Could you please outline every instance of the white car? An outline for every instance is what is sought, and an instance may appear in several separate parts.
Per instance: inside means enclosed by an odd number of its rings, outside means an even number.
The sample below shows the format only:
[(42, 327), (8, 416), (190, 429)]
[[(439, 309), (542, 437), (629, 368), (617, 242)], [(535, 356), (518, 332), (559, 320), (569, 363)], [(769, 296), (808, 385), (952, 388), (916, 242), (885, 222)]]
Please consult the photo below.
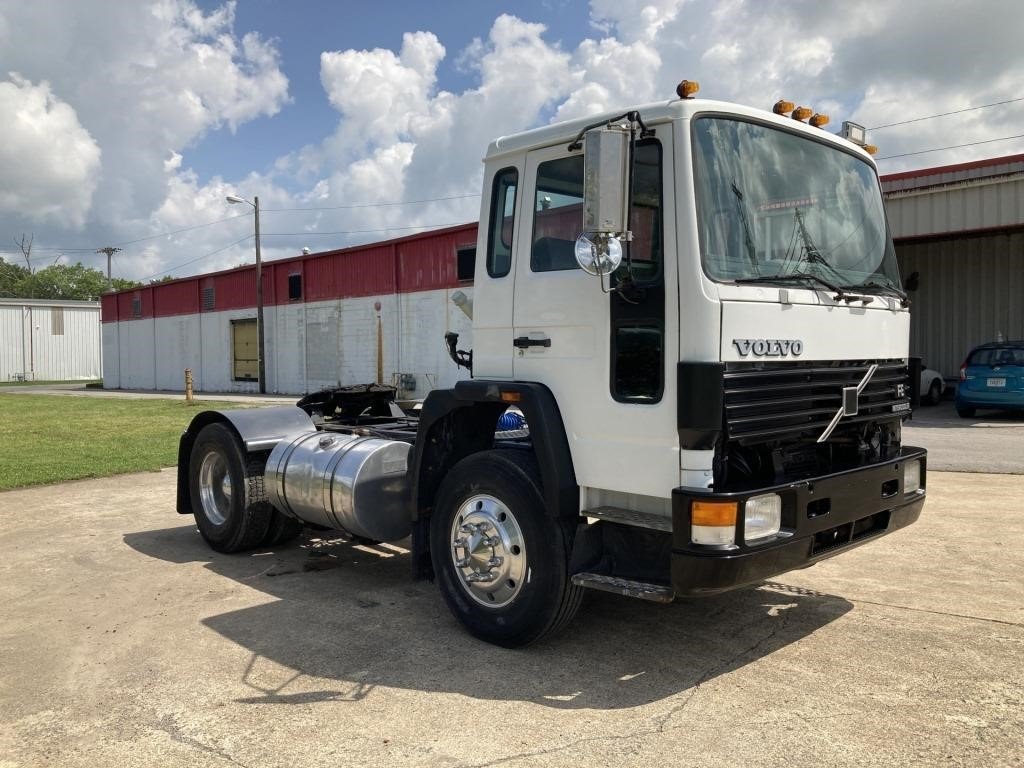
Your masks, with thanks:
[(923, 404), (938, 405), (945, 389), (945, 383), (941, 374), (935, 370), (926, 368), (922, 366), (920, 384), (921, 401)]

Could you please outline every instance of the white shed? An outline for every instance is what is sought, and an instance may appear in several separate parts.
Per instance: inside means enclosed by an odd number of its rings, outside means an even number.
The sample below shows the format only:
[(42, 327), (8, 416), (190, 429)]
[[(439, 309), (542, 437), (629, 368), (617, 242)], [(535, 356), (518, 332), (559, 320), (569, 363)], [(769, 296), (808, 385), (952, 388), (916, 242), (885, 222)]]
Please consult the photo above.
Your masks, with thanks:
[(39, 299), (0, 299), (0, 381), (62, 381), (99, 379), (102, 375), (100, 316), (100, 302)]

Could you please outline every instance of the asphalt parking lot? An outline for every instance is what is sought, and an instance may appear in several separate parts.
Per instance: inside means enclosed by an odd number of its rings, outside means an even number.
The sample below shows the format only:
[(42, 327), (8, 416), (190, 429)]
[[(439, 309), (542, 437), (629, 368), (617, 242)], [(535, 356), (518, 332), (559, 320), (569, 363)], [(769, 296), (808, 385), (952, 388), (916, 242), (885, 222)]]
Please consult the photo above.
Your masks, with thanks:
[(1024, 413), (992, 410), (979, 410), (975, 418), (965, 419), (958, 416), (951, 400), (944, 400), (937, 406), (925, 406), (918, 408), (903, 429), (903, 444), (922, 446), (929, 450), (929, 469), (967, 472), (983, 472), (1024, 474)]
[(173, 512), (174, 472), (165, 471), (0, 493), (0, 766), (525, 766), (580, 765), (767, 766), (1020, 765), (1024, 756), (1024, 557), (1015, 545), (1024, 535), (1020, 504), (1024, 481), (1019, 475), (933, 473), (924, 514), (916, 526), (755, 589), (661, 607), (595, 592), (565, 634), (538, 646), (511, 652), (477, 642), (458, 629), (432, 584), (409, 581), (410, 561), (401, 546), (358, 547), (341, 540), (305, 539), (280, 551), (226, 557), (207, 550), (190, 521)]

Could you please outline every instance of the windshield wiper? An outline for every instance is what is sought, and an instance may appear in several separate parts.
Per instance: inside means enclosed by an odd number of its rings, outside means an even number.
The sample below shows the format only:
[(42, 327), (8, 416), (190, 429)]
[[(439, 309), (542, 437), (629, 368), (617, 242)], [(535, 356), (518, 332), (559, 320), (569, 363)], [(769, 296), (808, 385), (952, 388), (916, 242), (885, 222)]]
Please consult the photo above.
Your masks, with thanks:
[(847, 286), (848, 289), (892, 296), (899, 299), (903, 307), (909, 306), (909, 297), (906, 292), (894, 286), (881, 283), (871, 280), (852, 286)]
[(814, 274), (806, 272), (795, 272), (782, 275), (767, 275), (745, 278), (738, 278), (733, 281), (738, 284), (755, 284), (760, 283), (764, 284), (794, 282), (815, 282), (834, 292), (833, 300), (844, 300), (848, 303), (852, 301), (862, 300), (863, 297), (847, 293), (844, 289), (834, 283)]

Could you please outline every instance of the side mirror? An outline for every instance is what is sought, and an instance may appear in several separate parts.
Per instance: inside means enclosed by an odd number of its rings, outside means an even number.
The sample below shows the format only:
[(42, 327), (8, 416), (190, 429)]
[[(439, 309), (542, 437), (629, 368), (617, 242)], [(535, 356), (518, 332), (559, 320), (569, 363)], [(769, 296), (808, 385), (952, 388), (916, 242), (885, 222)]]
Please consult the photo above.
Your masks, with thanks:
[(575, 253), (577, 262), (582, 269), (592, 275), (605, 275), (614, 272), (621, 263), (623, 252), (621, 240), (629, 240), (629, 193), (632, 135), (628, 126), (602, 126), (585, 132), (583, 141), (584, 157), (584, 170), (583, 233), (576, 240)]

